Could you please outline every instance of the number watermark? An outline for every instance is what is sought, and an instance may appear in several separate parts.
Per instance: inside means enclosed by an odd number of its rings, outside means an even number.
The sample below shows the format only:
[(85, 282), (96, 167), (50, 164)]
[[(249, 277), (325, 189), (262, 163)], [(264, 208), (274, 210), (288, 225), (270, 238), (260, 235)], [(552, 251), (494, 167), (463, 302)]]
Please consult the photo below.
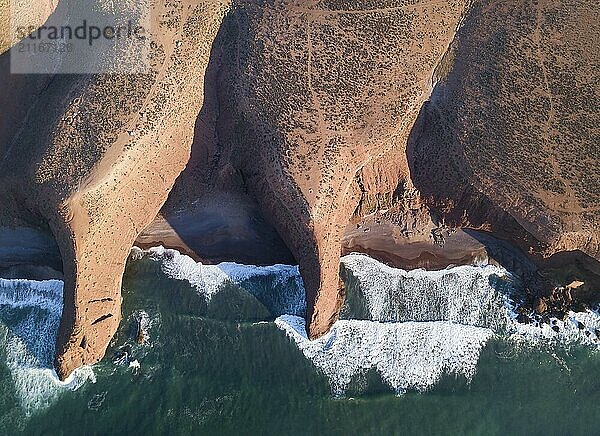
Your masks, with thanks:
[(11, 41), (11, 72), (17, 74), (39, 74), (140, 73), (149, 72), (150, 37), (150, 0), (117, 0), (109, 2), (102, 0), (61, 0), (57, 2), (45, 0), (31, 0), (27, 2), (20, 0), (12, 0), (10, 29)]

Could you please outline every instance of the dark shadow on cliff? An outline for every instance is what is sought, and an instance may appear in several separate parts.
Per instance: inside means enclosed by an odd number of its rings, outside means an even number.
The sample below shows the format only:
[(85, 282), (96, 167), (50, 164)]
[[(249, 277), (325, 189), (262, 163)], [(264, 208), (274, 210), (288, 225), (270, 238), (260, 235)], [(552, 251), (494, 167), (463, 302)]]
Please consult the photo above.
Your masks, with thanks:
[[(42, 111), (46, 114), (35, 127), (46, 132), (53, 118), (60, 115), (64, 106), (42, 107), (38, 99), (54, 80), (56, 76), (48, 74), (12, 74), (11, 69), (11, 54), (19, 48), (17, 43), (0, 55), (0, 105), (3, 109), (0, 115), (0, 277), (8, 279), (23, 279), (40, 281), (53, 279), (62, 280), (63, 262), (58, 244), (46, 220), (38, 210), (44, 206), (33, 203), (31, 192), (29, 165), (33, 162), (40, 162), (50, 142), (23, 141), (22, 137), (29, 132), (24, 131), (31, 112)], [(19, 355), (14, 363), (18, 365), (26, 364), (36, 368), (53, 368), (56, 332), (61, 312), (52, 305), (27, 302), (29, 286), (24, 284), (14, 284), (23, 287), (22, 293), (15, 291), (15, 301), (23, 305), (14, 307), (10, 304), (0, 306), (0, 320), (6, 327), (8, 332), (27, 352), (28, 356)], [(65, 0), (61, 0), (43, 25), (50, 26), (60, 23), (67, 8)], [(69, 74), (64, 81), (78, 80), (77, 76)]]
[(456, 98), (462, 86), (460, 71), (463, 67), (458, 52), (458, 68), (449, 70), (447, 79), (437, 83), (429, 100), (423, 106), (409, 136), (406, 153), (413, 183), (430, 212), (433, 222), (441, 227), (459, 228), (482, 244), (491, 259), (521, 279), (525, 294), (531, 302), (538, 297), (549, 295), (555, 287), (567, 285), (575, 280), (584, 281), (589, 292), (580, 296), (582, 301), (592, 307), (600, 302), (600, 262), (580, 251), (560, 252), (546, 259), (541, 254), (547, 248), (486, 193), (474, 186), (474, 176), (459, 133), (456, 115), (448, 107), (447, 100)]
[[(29, 166), (33, 163), (40, 162), (50, 142), (23, 140), (28, 120), (32, 112), (43, 113), (36, 126), (41, 131), (47, 131), (54, 118), (62, 114), (67, 101), (57, 104), (55, 108), (41, 105), (38, 98), (55, 82), (56, 76), (51, 74), (12, 74), (11, 69), (11, 55), (19, 49), (19, 42), (0, 54), (0, 107), (4, 107), (0, 119), (0, 276), (7, 278), (23, 278), (35, 280), (62, 279), (63, 264), (57, 243), (47, 221), (39, 211), (44, 205), (37, 205), (32, 198), (31, 191), (38, 188), (29, 181), (32, 176)], [(61, 0), (45, 22), (44, 26), (56, 26), (62, 22), (67, 10), (67, 2)], [(68, 84), (79, 79), (84, 75), (63, 75), (62, 81)], [(23, 43), (29, 43), (29, 39), (24, 39)]]
[(565, 286), (577, 280), (585, 283), (573, 291), (573, 296), (577, 303), (581, 303), (591, 308), (600, 308), (600, 262), (594, 258), (579, 250), (567, 251), (559, 252), (545, 259), (539, 259), (538, 263), (542, 274), (558, 284)]
[[(477, 191), (463, 174), (463, 168), (468, 165), (461, 150), (452, 125), (444, 121), (444, 115), (435, 102), (441, 98), (444, 91), (444, 84), (438, 84), (433, 90), (430, 100), (424, 104), (410, 133), (407, 145), (407, 158), (414, 186), (429, 209), (432, 220), (436, 225), (462, 229), (469, 235), (484, 245), (490, 256), (506, 269), (521, 277), (525, 283), (537, 283), (533, 287), (540, 287), (540, 278), (536, 272), (537, 268), (521, 249), (503, 239), (516, 238), (524, 242), (533, 240), (512, 217), (493, 204), (486, 195)], [(484, 228), (489, 231), (478, 230)]]
[[(0, 91), (0, 107), (11, 108), (0, 115), (0, 178), (1, 182), (0, 193), (8, 187), (21, 203), (21, 207), (27, 207), (34, 210), (50, 209), (54, 206), (32, 203), (26, 189), (56, 191), (66, 196), (70, 194), (56, 182), (42, 184), (33, 182), (34, 176), (32, 169), (47, 158), (52, 139), (56, 134), (56, 127), (72, 102), (71, 95), (73, 90), (85, 86), (102, 74), (77, 73), (62, 73), (60, 68), (70, 69), (84, 68), (84, 64), (74, 62), (77, 57), (46, 56), (46, 50), (31, 54), (24, 62), (25, 54), (19, 54), (14, 61), (17, 71), (60, 71), (56, 73), (43, 73), (12, 74), (11, 69), (11, 57), (15, 54), (33, 49), (19, 44), (46, 44), (53, 39), (37, 38), (32, 39), (26, 38), (16, 44), (0, 56), (0, 80), (2, 84)], [(42, 27), (48, 29), (57, 29), (65, 25), (66, 20), (75, 20), (80, 17), (70, 15), (75, 10), (72, 3), (60, 0)], [(73, 161), (78, 159), (91, 164), (101, 158), (101, 152), (90, 145), (86, 155), (77, 155), (74, 148)], [(82, 14), (90, 14), (95, 0), (85, 0), (81, 6)], [(108, 21), (107, 14), (94, 10), (92, 17), (100, 22)], [(102, 51), (81, 54), (82, 60), (110, 51), (104, 48)], [(76, 187), (71, 187), (70, 192), (74, 191)]]
[(0, 278), (15, 279), (23, 278), (33, 280), (62, 279), (62, 261), (57, 243), (49, 229), (44, 230), (39, 228), (29, 227), (20, 227), (16, 228), (0, 227)]
[(406, 152), (412, 181), (422, 200), (429, 210), (433, 223), (441, 227), (460, 228), (483, 245), (491, 258), (506, 269), (522, 279), (524, 287), (534, 294), (546, 292), (551, 286), (547, 279), (540, 274), (537, 265), (525, 253), (529, 251), (542, 252), (544, 247), (514, 217), (495, 202), (483, 189), (465, 148), (464, 131), (461, 118), (467, 112), (465, 94), (473, 84), (465, 82), (466, 73), (472, 69), (472, 60), (470, 56), (469, 40), (476, 26), (476, 14), (482, 12), (475, 6), (467, 15), (448, 50), (434, 74), (436, 82), (429, 99), (423, 105), (409, 135)]
[[(247, 174), (253, 163), (245, 161), (248, 143), (251, 139), (244, 136), (236, 118), (237, 112), (233, 105), (234, 83), (226, 83), (222, 73), (224, 65), (230, 58), (230, 51), (235, 38), (235, 17), (230, 13), (224, 20), (212, 46), (204, 84), (204, 102), (196, 121), (191, 156), (186, 168), (178, 178), (161, 213), (178, 236), (197, 257), (213, 262), (232, 261), (249, 264), (263, 265), (279, 263), (290, 264), (297, 263), (293, 256), (274, 227), (264, 216), (258, 203), (248, 185), (252, 176)], [(232, 131), (239, 132), (238, 144), (231, 144)], [(236, 148), (241, 151), (235, 155)]]
[[(76, 184), (66, 187), (56, 180), (40, 182), (37, 173), (42, 163), (52, 157), (52, 142), (61, 120), (72, 101), (72, 91), (84, 86), (99, 75), (89, 74), (33, 74), (12, 74), (10, 62), (15, 62), (15, 70), (30, 71), (56, 71), (66, 59), (47, 55), (47, 51), (29, 53), (29, 58), (25, 56), (31, 48), (20, 44), (45, 44), (53, 40), (26, 37), (0, 55), (0, 107), (5, 108), (0, 117), (0, 232), (4, 230), (4, 236), (0, 234), (0, 269), (11, 266), (14, 275), (20, 264), (24, 264), (22, 271), (29, 272), (32, 278), (43, 279), (47, 274), (37, 267), (48, 267), (56, 272), (63, 270), (63, 262), (47, 217), (57, 210), (62, 199), (77, 189)], [(60, 0), (43, 25), (47, 29), (57, 29), (73, 18), (70, 14), (74, 8), (71, 2)], [(74, 148), (70, 156), (62, 156), (62, 163), (80, 160), (92, 163), (100, 159), (100, 151), (90, 146), (82, 157)], [(89, 5), (82, 4), (82, 11), (86, 12), (96, 0), (85, 0)], [(105, 13), (96, 11), (94, 17), (101, 23)], [(14, 246), (1, 247), (11, 239), (15, 242)], [(75, 178), (85, 176), (80, 172), (74, 171)], [(57, 278), (55, 273), (49, 272), (49, 278)], [(45, 200), (39, 200), (49, 193), (55, 193), (55, 196), (47, 195)], [(9, 236), (11, 228), (15, 231), (14, 236)], [(20, 53), (16, 60), (12, 58), (15, 53)], [(69, 174), (63, 174), (66, 180)], [(14, 259), (11, 264), (10, 255)]]
[[(287, 167), (288, 154), (294, 152), (285, 135), (285, 128), (273, 105), (286, 104), (286, 99), (293, 98), (295, 90), (274, 88), (282, 91), (274, 97), (260, 87), (276, 86), (268, 81), (276, 79), (269, 63), (261, 64), (264, 48), (257, 33), (256, 23), (261, 22), (266, 5), (260, 7), (236, 1), (234, 6), (223, 22), (212, 47), (205, 83), (205, 101), (197, 121), (190, 162), (178, 180), (162, 213), (184, 243), (192, 246), (198, 257), (208, 257), (202, 254), (207, 252), (216, 260), (235, 260), (252, 264), (270, 264), (277, 263), (298, 264), (306, 288), (307, 318), (311, 320), (316, 299), (324, 283), (321, 257), (325, 241), (317, 241), (310, 207), (293, 174)], [(192, 221), (200, 224), (191, 232), (187, 232)]]

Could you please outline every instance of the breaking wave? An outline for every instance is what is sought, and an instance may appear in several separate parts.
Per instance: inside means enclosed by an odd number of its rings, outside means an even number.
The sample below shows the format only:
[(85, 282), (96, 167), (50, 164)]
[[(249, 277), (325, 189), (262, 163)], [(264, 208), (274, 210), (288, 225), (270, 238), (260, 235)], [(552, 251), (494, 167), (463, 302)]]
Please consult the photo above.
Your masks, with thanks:
[[(139, 273), (146, 275), (145, 267), (150, 265), (152, 274), (159, 270), (167, 279), (182, 281), (186, 293), (191, 287), (208, 308), (218, 306), (221, 311), (232, 311), (240, 298), (252, 300), (248, 310), (265, 312), (313, 365), (326, 376), (335, 395), (342, 395), (374, 371), (397, 394), (408, 390), (427, 391), (446, 375), (462, 376), (468, 383), (475, 374), (481, 351), (492, 338), (535, 346), (577, 343), (600, 348), (600, 316), (594, 312), (569, 313), (565, 320), (551, 319), (549, 323), (519, 324), (513, 299), (521, 284), (505, 270), (495, 266), (465, 266), (436, 271), (394, 269), (364, 255), (352, 254), (342, 258), (341, 274), (346, 286), (346, 301), (340, 317), (327, 335), (312, 341), (306, 337), (304, 317), (306, 310), (304, 288), (297, 266), (279, 265), (261, 267), (227, 263), (204, 265), (174, 250), (159, 247), (148, 250), (132, 249), (132, 262), (143, 267)], [(91, 366), (78, 370), (64, 383), (59, 381), (52, 368), (56, 337), (61, 315), (63, 286), (62, 281), (0, 280), (0, 365), (4, 360), (12, 381), (16, 398), (26, 415), (50, 405), (65, 391), (78, 389), (87, 380), (96, 381)], [(130, 365), (139, 365), (139, 361), (131, 360)]]
[(325, 337), (311, 341), (306, 338), (304, 318), (284, 316), (278, 318), (275, 323), (288, 334), (307, 358), (328, 377), (334, 395), (345, 394), (353, 381), (372, 369), (377, 371), (383, 381), (398, 394), (408, 390), (425, 391), (430, 389), (445, 375), (461, 376), (469, 382), (475, 374), (481, 350), (498, 331), (506, 330), (511, 320), (506, 306), (518, 284), (504, 269), (493, 266), (463, 266), (440, 271), (406, 271), (389, 267), (365, 255), (352, 254), (342, 258), (341, 273), (346, 289), (346, 299), (340, 318)]
[[(491, 265), (477, 266), (460, 266), (438, 271), (415, 270), (407, 271), (390, 267), (364, 255), (352, 254), (342, 258), (341, 274), (346, 284), (347, 299), (342, 312), (342, 318), (354, 318), (388, 322), (421, 321), (449, 321), (460, 324), (485, 328), (504, 338), (533, 345), (548, 344), (564, 345), (573, 343), (600, 346), (600, 314), (590, 310), (584, 312), (569, 312), (564, 321), (552, 317), (548, 323), (534, 321), (528, 324), (517, 322), (517, 297), (521, 291), (521, 282), (503, 268)], [(536, 320), (535, 314), (530, 314), (531, 319)]]
[(325, 337), (312, 341), (306, 338), (304, 316), (306, 307), (303, 284), (297, 267), (284, 265), (260, 267), (235, 264), (203, 265), (176, 251), (159, 247), (145, 251), (134, 249), (133, 256), (138, 259), (148, 259), (159, 264), (162, 272), (170, 278), (187, 281), (208, 303), (219, 300), (218, 296), (233, 286), (242, 295), (251, 296), (263, 305), (275, 319), (275, 324), (287, 334), (302, 352), (329, 380), (332, 390), (336, 395), (343, 394), (354, 380), (375, 369), (382, 380), (398, 393), (408, 390), (424, 391), (430, 389), (445, 375), (462, 376), (469, 382), (476, 372), (477, 364), (482, 349), (492, 337), (534, 346), (575, 343), (599, 346), (600, 317), (596, 312), (570, 313), (566, 320), (552, 320), (550, 325), (541, 323), (523, 324), (518, 322), (513, 297), (520, 292), (520, 282), (503, 268), (491, 265), (454, 267), (439, 271), (406, 271), (389, 267), (365, 255), (355, 254), (344, 256), (341, 261), (341, 273), (346, 289), (346, 301), (339, 319)]
[(42, 281), (0, 279), (0, 344), (2, 348), (0, 353), (9, 372), (14, 386), (14, 392), (25, 415), (29, 415), (35, 411), (50, 406), (66, 390), (76, 390), (87, 380), (95, 381), (91, 367), (85, 367), (76, 371), (64, 382), (59, 380), (53, 368), (56, 338), (62, 312), (63, 292), (63, 281), (52, 280)]
[(421, 269), (410, 271), (392, 268), (364, 255), (353, 254), (343, 257), (341, 267), (341, 274), (346, 286), (346, 301), (342, 317), (388, 322), (419, 321), (450, 321), (462, 324), (490, 328), (494, 330), (505, 328), (507, 321), (505, 304), (513, 293), (517, 291), (519, 284), (506, 270), (495, 266), (461, 266), (439, 271), (426, 271)]
[(335, 395), (343, 395), (353, 380), (373, 368), (377, 370), (383, 380), (398, 394), (409, 390), (426, 391), (435, 385), (443, 375), (460, 375), (470, 380), (474, 375), (481, 350), (493, 334), (489, 329), (461, 325), (445, 321), (420, 323), (416, 322), (387, 323), (359, 320), (341, 320), (336, 322), (328, 334), (316, 340), (310, 341), (306, 336), (304, 319), (292, 316), (283, 316), (276, 319), (276, 325), (282, 329), (291, 337), (307, 359), (311, 360), (315, 366), (325, 374)]
[(297, 266), (284, 265), (262, 266), (252, 266), (226, 262), (215, 265), (204, 265), (175, 250), (165, 248), (161, 246), (152, 248), (148, 250), (142, 250), (136, 247), (132, 251), (132, 257), (139, 261), (145, 259), (159, 263), (161, 271), (169, 278), (179, 280), (185, 280), (210, 304), (217, 295), (227, 289), (233, 288), (240, 293), (252, 296), (274, 316), (288, 314), (304, 316), (306, 307), (304, 286)]

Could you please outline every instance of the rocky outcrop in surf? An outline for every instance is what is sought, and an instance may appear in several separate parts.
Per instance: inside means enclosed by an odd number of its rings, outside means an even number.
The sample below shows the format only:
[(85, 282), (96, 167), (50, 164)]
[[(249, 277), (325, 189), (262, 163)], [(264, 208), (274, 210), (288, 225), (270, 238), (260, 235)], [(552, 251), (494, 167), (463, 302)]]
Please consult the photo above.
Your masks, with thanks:
[(359, 2), (344, 6), (327, 1), (257, 3), (239, 2), (225, 21), (214, 48), (214, 70), (209, 69), (209, 78), (217, 91), (199, 118), (198, 126), (206, 130), (198, 135), (192, 160), (178, 184), (199, 184), (201, 188), (176, 187), (164, 212), (169, 217), (190, 193), (201, 200), (212, 195), (214, 190), (240, 191), (254, 198), (263, 214), (279, 233), (300, 265), (307, 292), (307, 328), (311, 338), (325, 334), (337, 317), (343, 301), (338, 272), (343, 233), (360, 201), (360, 185), (356, 174), (391, 152), (396, 156), (385, 165), (395, 184), (399, 178), (410, 184), (406, 155), (395, 150), (403, 150), (411, 127), (422, 104), (429, 96), (433, 72), (451, 41), (464, 9), (464, 2), (455, 1), (442, 5), (430, 2), (395, 2), (392, 7), (385, 1)]

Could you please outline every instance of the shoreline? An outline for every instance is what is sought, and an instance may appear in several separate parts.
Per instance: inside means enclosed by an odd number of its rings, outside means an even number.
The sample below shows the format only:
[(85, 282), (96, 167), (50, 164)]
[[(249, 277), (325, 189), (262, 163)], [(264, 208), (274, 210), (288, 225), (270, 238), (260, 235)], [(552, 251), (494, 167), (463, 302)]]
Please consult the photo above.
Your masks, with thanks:
[[(442, 270), (452, 266), (489, 264), (502, 266), (522, 279), (529, 290), (528, 307), (539, 313), (562, 313), (569, 307), (595, 307), (600, 301), (594, 290), (600, 288), (600, 275), (592, 259), (581, 258), (581, 254), (570, 252), (541, 261), (529, 257), (511, 245), (488, 234), (467, 229), (454, 231), (446, 235), (442, 245), (421, 235), (410, 238), (399, 235), (398, 227), (385, 220), (374, 220), (367, 223), (348, 225), (342, 240), (341, 256), (353, 253), (365, 254), (391, 267), (405, 270), (424, 269), (428, 271)], [(176, 250), (197, 262), (208, 265), (230, 262), (246, 265), (263, 266), (278, 264), (298, 265), (271, 227), (251, 215), (243, 225), (217, 210), (211, 210), (211, 219), (206, 220), (207, 210), (189, 214), (181, 214), (168, 220), (160, 215), (136, 239), (133, 245), (145, 250), (158, 246)], [(7, 279), (28, 279), (32, 280), (63, 279), (61, 257), (56, 244), (50, 235), (39, 229), (23, 228), (0, 228), (0, 276)], [(573, 281), (581, 281), (583, 285), (574, 289), (566, 289)]]

